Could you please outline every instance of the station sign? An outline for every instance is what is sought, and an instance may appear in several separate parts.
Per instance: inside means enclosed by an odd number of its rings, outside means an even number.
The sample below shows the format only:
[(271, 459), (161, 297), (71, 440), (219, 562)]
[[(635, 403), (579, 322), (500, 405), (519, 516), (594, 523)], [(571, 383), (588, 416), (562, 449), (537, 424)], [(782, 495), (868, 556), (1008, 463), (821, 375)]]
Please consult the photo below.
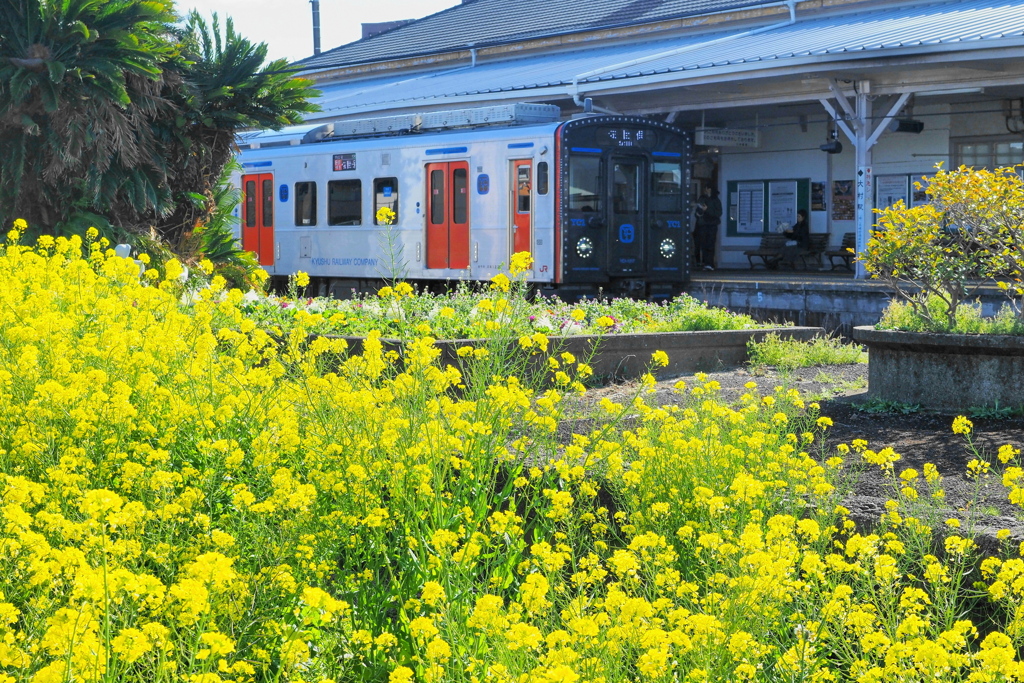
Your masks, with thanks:
[(702, 128), (696, 128), (694, 142), (699, 145), (756, 148), (760, 147), (760, 131), (755, 129)]

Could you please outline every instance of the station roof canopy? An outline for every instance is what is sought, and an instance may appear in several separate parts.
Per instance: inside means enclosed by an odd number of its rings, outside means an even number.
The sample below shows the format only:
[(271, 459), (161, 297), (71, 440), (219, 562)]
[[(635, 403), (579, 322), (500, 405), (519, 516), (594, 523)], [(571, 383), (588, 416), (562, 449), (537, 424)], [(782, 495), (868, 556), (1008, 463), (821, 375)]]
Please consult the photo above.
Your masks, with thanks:
[[(688, 0), (581, 1), (545, 0), (475, 0), (393, 31), (334, 50), (298, 64), (310, 67), (323, 93), (318, 102), (324, 110), (309, 120), (365, 116), (367, 112), (423, 110), (507, 101), (555, 103), (570, 109), (579, 105), (579, 97), (592, 97), (622, 113), (649, 113), (729, 107), (752, 107), (771, 102), (813, 101), (829, 91), (829, 79), (855, 80), (869, 78), (877, 94), (947, 92), (953, 87), (980, 88), (1019, 87), (1024, 81), (1024, 6), (1019, 0), (967, 0), (951, 2), (877, 3), (827, 10), (827, 0), (797, 3), (794, 23), (786, 24), (791, 14), (779, 4)], [(353, 59), (397, 57), (409, 52), (374, 51), (374, 40), (422, 30), (442, 31), (434, 21), (471, 8), (462, 37), (490, 35), (475, 23), (486, 14), (509, 15), (505, 32), (495, 28), (495, 39), (524, 36), (530, 27), (520, 14), (536, 10), (547, 28), (535, 28), (536, 33), (569, 28), (564, 12), (580, 18), (571, 26), (607, 25), (616, 17), (631, 24), (685, 13), (772, 6), (776, 11), (756, 22), (697, 25), (674, 31), (654, 31), (629, 40), (593, 40), (519, 54), (515, 53), (392, 69), (343, 75), (336, 69)], [(412, 50), (427, 43), (412, 41), (403, 49)]]
[(747, 7), (757, 7), (773, 3), (760, 0), (564, 0), (472, 0), (397, 28), (336, 48), (298, 62), (295, 66), (314, 69), (428, 55), (473, 47), (483, 47), (569, 33), (661, 21)]

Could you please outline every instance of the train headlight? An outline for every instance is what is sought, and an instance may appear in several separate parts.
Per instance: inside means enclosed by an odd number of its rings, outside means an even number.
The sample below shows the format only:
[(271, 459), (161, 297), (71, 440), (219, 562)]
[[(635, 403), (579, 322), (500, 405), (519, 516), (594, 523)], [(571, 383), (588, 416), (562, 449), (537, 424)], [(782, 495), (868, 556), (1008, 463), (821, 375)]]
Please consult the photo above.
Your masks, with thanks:
[(577, 242), (576, 249), (577, 253), (580, 258), (588, 258), (592, 255), (594, 248), (594, 243), (590, 238), (584, 237)]
[(666, 258), (670, 258), (674, 256), (677, 250), (677, 247), (675, 241), (671, 239), (663, 239), (659, 246), (659, 251), (662, 257)]

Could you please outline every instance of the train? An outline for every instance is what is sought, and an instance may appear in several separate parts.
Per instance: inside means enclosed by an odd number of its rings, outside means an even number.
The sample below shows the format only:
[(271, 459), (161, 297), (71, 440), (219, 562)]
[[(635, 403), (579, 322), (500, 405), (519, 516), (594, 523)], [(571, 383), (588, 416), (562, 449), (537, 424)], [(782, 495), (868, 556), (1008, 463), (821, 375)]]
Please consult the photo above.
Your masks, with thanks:
[(557, 105), (519, 104), (294, 126), (280, 131), (256, 131), (239, 138), (239, 168), (235, 180), (243, 195), (238, 214), (241, 247), (256, 254), (260, 264), (278, 285), (298, 270), (309, 274), (314, 292), (346, 299), (354, 292), (373, 292), (383, 281), (400, 278), (433, 290), (459, 280), (487, 280), (507, 270), (512, 254), (528, 250), (534, 258), (528, 281), (538, 292), (571, 300), (602, 295), (657, 299), (678, 295), (688, 280), (691, 245), (689, 226), (692, 140), (689, 133), (668, 124), (636, 116), (589, 114), (564, 120)]

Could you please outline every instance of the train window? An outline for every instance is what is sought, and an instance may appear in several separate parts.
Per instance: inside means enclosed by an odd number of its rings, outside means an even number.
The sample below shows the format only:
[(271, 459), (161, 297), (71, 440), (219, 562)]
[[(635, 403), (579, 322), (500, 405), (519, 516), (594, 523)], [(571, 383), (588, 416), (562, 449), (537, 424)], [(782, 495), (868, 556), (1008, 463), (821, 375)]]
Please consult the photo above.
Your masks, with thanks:
[(601, 172), (602, 162), (600, 157), (594, 156), (572, 155), (569, 160), (569, 188), (568, 209), (586, 212), (598, 212), (602, 210)]
[(378, 178), (374, 180), (374, 224), (382, 224), (377, 219), (377, 212), (382, 208), (390, 208), (395, 214), (392, 224), (397, 223), (398, 217), (398, 187), (397, 178)]
[(439, 169), (430, 171), (430, 220), (431, 224), (439, 225), (445, 223), (445, 172)]
[(263, 180), (262, 187), (263, 200), (262, 215), (262, 227), (273, 227), (273, 180), (269, 178)]
[(677, 163), (671, 163), (655, 162), (652, 167), (651, 181), (652, 185), (652, 195), (654, 202), (654, 210), (659, 212), (678, 213), (682, 211), (683, 190), (682, 185), (682, 166)]
[(315, 182), (297, 182), (295, 185), (295, 226), (317, 225), (317, 195)]
[(542, 195), (546, 195), (548, 192), (549, 183), (548, 176), (549, 163), (545, 161), (537, 163), (537, 171), (536, 186), (537, 194)]
[(516, 166), (516, 213), (525, 214), (530, 212), (531, 186), (531, 167), (527, 164)]
[(640, 170), (639, 164), (621, 162), (614, 165), (613, 209), (615, 213), (633, 213), (638, 210)]
[(468, 170), (465, 168), (455, 168), (452, 173), (453, 209), (452, 221), (456, 224), (464, 224), (468, 222)]
[(361, 225), (362, 219), (362, 208), (361, 181), (357, 179), (330, 181), (328, 185), (328, 225)]
[(257, 199), (256, 184), (255, 180), (247, 180), (244, 187), (245, 203), (245, 223), (246, 227), (256, 227), (256, 203)]

